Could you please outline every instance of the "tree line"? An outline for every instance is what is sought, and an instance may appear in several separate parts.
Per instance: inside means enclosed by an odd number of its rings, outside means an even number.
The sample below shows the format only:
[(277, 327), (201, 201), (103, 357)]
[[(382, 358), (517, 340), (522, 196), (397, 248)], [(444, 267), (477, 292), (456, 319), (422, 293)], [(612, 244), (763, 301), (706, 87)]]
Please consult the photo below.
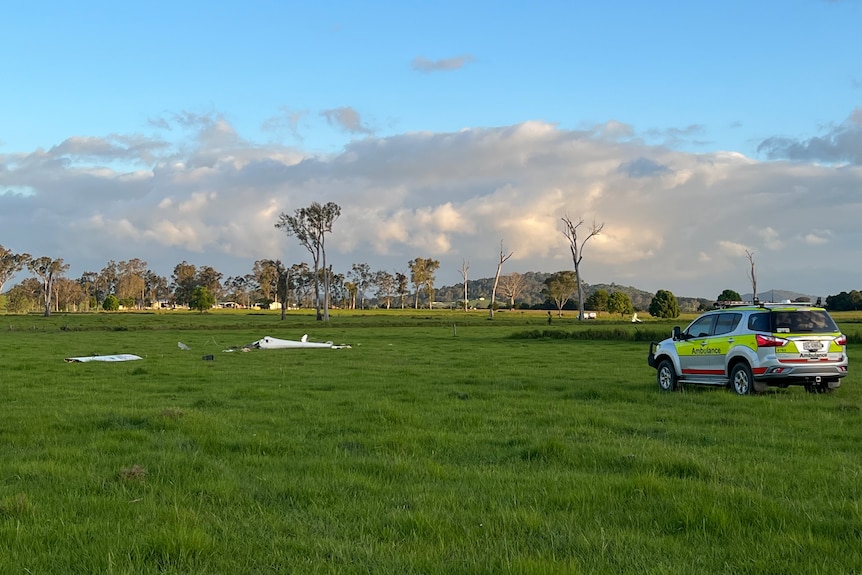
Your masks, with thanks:
[[(367, 263), (354, 264), (347, 274), (336, 273), (326, 259), (326, 239), (342, 211), (338, 204), (313, 202), (309, 206), (281, 213), (273, 226), (296, 240), (308, 251), (312, 261), (311, 268), (304, 262), (286, 265), (277, 259), (255, 260), (251, 274), (226, 278), (211, 266), (198, 267), (185, 261), (176, 265), (169, 279), (148, 268), (147, 262), (137, 258), (118, 262), (111, 260), (100, 272), (88, 271), (76, 279), (64, 277), (69, 268), (62, 258), (36, 257), (0, 246), (0, 295), (6, 282), (25, 268), (35, 275), (14, 286), (4, 295), (6, 311), (23, 312), (42, 305), (46, 317), (53, 311), (87, 311), (92, 309), (145, 308), (156, 304), (168, 306), (188, 306), (203, 311), (215, 301), (227, 299), (246, 308), (253, 304), (278, 303), (283, 311), (286, 307), (314, 307), (318, 319), (327, 322), (331, 306), (356, 307), (358, 297), (363, 308), (369, 291), (373, 290), (378, 304), (390, 309), (395, 301), (402, 309), (411, 294), (414, 308), (426, 303), (430, 309), (434, 303), (436, 274), (441, 262), (432, 258), (417, 257), (408, 262), (409, 272), (372, 271)], [(585, 239), (578, 243), (577, 229), (583, 222), (574, 223), (566, 216), (566, 235), (572, 247), (573, 260), (576, 270), (581, 260), (584, 243), (602, 230), (595, 224)], [(491, 300), (492, 317), (498, 283), (514, 304), (518, 276), (501, 277), (502, 264), (513, 254), (504, 255), (501, 240), (501, 259), (497, 268)], [(468, 279), (465, 263), (464, 276), (465, 310)], [(577, 290), (583, 290), (583, 282), (576, 281)]]
[(318, 300), (315, 296), (315, 285), (329, 284), (328, 307), (354, 308), (366, 304), (371, 293), (377, 305), (388, 308), (396, 306), (421, 305), (433, 300), (434, 276), (427, 264), (419, 267), (417, 260), (411, 260), (411, 273), (374, 271), (366, 264), (355, 264), (347, 274), (335, 273), (330, 267), (315, 274), (304, 261), (287, 266), (277, 259), (264, 259), (255, 261), (249, 274), (226, 277), (211, 266), (196, 266), (186, 261), (177, 264), (168, 278), (151, 270), (145, 260), (109, 261), (100, 271), (86, 271), (78, 279), (63, 276), (69, 267), (62, 259), (40, 258), (32, 259), (26, 254), (15, 254), (0, 245), (0, 290), (17, 272), (30, 271), (35, 275), (24, 279), (3, 293), (6, 311), (21, 314), (41, 307), (47, 316), (54, 311), (82, 311), (150, 308), (154, 306), (206, 309), (217, 301), (245, 308), (275, 304), (282, 308), (315, 308)]
[[(431, 306), (438, 297), (459, 307), (472, 299), (471, 307), (490, 294), (496, 279), (502, 300), (499, 307), (516, 308), (555, 309), (559, 312), (577, 309), (577, 277), (571, 270), (550, 274), (537, 272), (513, 273), (473, 281), (466, 292), (459, 285), (435, 289), (435, 276), (440, 264), (436, 259), (418, 257), (409, 261), (405, 272), (374, 271), (368, 263), (356, 263), (345, 273), (335, 273), (330, 266), (315, 272), (305, 261), (287, 266), (277, 259), (256, 260), (249, 274), (225, 277), (212, 266), (197, 266), (186, 261), (176, 264), (169, 278), (152, 271), (145, 260), (109, 261), (100, 271), (88, 271), (74, 279), (63, 276), (69, 267), (62, 259), (33, 258), (26, 254), (16, 254), (0, 245), (0, 291), (15, 273), (25, 270), (33, 271), (34, 277), (24, 279), (5, 293), (6, 310), (13, 313), (28, 312), (40, 306), (47, 312), (131, 309), (143, 309), (158, 305), (208, 309), (216, 301), (234, 303), (237, 307), (270, 306), (273, 302), (282, 308), (316, 308), (315, 285), (329, 284), (328, 307), (352, 309), (374, 306), (386, 309)], [(649, 294), (635, 289), (612, 286), (587, 286), (586, 309), (624, 315), (646, 309)], [(482, 306), (492, 307), (489, 299)]]
[[(300, 243), (311, 256), (311, 266), (304, 261), (287, 265), (278, 259), (255, 260), (250, 273), (226, 278), (212, 266), (197, 266), (184, 260), (175, 266), (170, 277), (161, 276), (140, 259), (109, 261), (100, 271), (87, 271), (75, 279), (64, 276), (70, 267), (62, 258), (16, 253), (0, 244), (0, 289), (7, 312), (26, 312), (41, 307), (47, 316), (53, 311), (87, 311), (95, 309), (144, 309), (156, 305), (168, 307), (188, 307), (203, 311), (218, 301), (246, 309), (255, 305), (288, 308), (315, 308), (317, 319), (327, 321), (330, 307), (353, 308), (373, 305), (384, 308), (434, 306), (436, 291), (435, 284), (440, 262), (432, 258), (415, 257), (403, 271), (372, 270), (368, 263), (356, 263), (345, 273), (337, 273), (326, 259), (326, 241), (342, 211), (336, 203), (314, 203), (279, 216), (273, 226)], [(485, 304), (492, 314), (499, 307), (538, 307), (556, 310), (560, 316), (564, 309), (576, 309), (581, 320), (586, 309), (624, 315), (648, 309), (656, 317), (676, 317), (681, 312), (706, 308), (706, 299), (678, 298), (664, 289), (654, 295), (613, 284), (590, 286), (578, 274), (586, 242), (601, 233), (604, 225), (595, 222), (578, 237), (583, 219), (562, 218), (575, 269), (545, 275), (537, 272), (501, 274), (503, 265), (513, 254), (501, 247), (495, 278), (473, 280), (472, 292), (491, 296)], [(463, 285), (440, 288), (440, 298), (467, 309), (470, 305), (469, 263), (465, 260), (461, 269)], [(855, 291), (826, 298), (831, 309), (862, 309), (862, 296)], [(25, 269), (33, 274), (3, 293), (6, 282)], [(497, 293), (505, 300), (501, 305), (496, 302)]]

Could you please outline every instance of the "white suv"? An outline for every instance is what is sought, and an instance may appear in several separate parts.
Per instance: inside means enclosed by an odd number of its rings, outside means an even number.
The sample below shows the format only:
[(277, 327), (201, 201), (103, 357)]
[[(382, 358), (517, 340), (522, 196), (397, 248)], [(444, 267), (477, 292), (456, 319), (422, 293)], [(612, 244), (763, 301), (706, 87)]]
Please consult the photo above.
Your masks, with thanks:
[(751, 304), (726, 306), (704, 313), (683, 330), (676, 326), (670, 339), (651, 343), (648, 359), (649, 365), (657, 370), (658, 386), (668, 392), (686, 383), (727, 386), (740, 395), (764, 391), (771, 385), (782, 387), (802, 385), (812, 392), (826, 392), (838, 388), (847, 372), (846, 338), (825, 309), (805, 304)]

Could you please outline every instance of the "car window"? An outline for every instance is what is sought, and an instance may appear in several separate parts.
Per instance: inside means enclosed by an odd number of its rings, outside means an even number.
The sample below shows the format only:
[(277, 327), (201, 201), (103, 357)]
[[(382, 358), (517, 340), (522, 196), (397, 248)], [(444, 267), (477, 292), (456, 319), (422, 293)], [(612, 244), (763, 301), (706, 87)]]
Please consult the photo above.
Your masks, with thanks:
[(738, 325), (742, 317), (742, 313), (723, 313), (718, 316), (714, 331), (714, 335), (721, 335), (734, 331)]
[(687, 332), (691, 338), (696, 338), (707, 337), (712, 334), (713, 325), (714, 325), (717, 314), (710, 315), (699, 318), (692, 323), (687, 330)]
[(777, 333), (832, 333), (839, 331), (833, 320), (825, 310), (811, 310), (801, 309), (797, 310), (774, 311), (772, 314), (773, 331)]
[(766, 332), (771, 332), (770, 317), (770, 313), (755, 313), (750, 316), (748, 322), (748, 328), (753, 331)]

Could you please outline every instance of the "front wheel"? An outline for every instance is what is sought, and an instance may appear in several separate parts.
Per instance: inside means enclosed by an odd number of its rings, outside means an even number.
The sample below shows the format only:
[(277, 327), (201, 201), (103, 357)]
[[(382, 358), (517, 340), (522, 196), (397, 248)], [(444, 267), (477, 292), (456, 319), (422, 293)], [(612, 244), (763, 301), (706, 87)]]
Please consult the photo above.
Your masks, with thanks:
[(677, 389), (678, 379), (673, 365), (670, 360), (664, 359), (659, 364), (657, 368), (657, 380), (659, 388), (663, 391), (673, 391)]
[(739, 395), (747, 395), (753, 392), (753, 376), (750, 367), (745, 363), (737, 363), (732, 369), (730, 375), (730, 385), (733, 391)]

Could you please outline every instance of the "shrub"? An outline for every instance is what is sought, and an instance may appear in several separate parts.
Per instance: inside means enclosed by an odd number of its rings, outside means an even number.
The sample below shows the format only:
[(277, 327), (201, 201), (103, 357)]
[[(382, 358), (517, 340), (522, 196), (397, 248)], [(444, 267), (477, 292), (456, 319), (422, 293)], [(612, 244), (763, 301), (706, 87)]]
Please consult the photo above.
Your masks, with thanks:
[(648, 311), (653, 317), (668, 318), (677, 318), (680, 314), (680, 310), (677, 298), (673, 293), (667, 290), (658, 290), (656, 294), (653, 298)]

